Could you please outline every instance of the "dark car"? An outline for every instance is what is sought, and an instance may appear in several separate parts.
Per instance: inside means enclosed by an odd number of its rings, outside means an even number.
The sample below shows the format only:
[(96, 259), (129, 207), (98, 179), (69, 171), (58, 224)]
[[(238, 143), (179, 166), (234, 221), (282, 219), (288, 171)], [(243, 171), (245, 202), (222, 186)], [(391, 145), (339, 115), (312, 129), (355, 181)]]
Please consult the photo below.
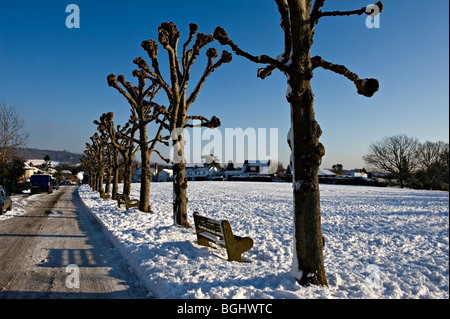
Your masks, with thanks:
[(52, 187), (54, 190), (58, 190), (59, 188), (59, 184), (56, 179), (52, 179)]
[(51, 176), (46, 174), (35, 174), (30, 177), (30, 184), (31, 194), (34, 194), (42, 192), (52, 193), (53, 191), (53, 185)]
[(3, 214), (4, 211), (8, 210), (8, 211), (12, 209), (12, 201), (10, 197), (0, 185), (0, 215)]

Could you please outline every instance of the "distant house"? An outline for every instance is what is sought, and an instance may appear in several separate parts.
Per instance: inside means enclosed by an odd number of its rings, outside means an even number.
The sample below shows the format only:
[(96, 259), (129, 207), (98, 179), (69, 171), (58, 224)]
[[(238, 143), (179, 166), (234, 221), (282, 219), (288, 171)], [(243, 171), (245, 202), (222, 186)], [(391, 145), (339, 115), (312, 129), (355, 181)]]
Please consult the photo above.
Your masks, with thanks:
[[(321, 181), (324, 178), (335, 178), (336, 176), (337, 175), (333, 172), (327, 169), (319, 169), (318, 173), (318, 177)], [(292, 181), (292, 166), (290, 165), (288, 165), (286, 174), (285, 179), (287, 181)]]
[(228, 181), (234, 179), (232, 178), (240, 175), (244, 172), (241, 170), (228, 170), (223, 173), (225, 181)]
[[(142, 168), (137, 168), (132, 174), (132, 182), (138, 183), (142, 182), (141, 181)], [(156, 182), (159, 171), (158, 173), (158, 166), (156, 163), (155, 167), (151, 168), (153, 167), (150, 168), (152, 176), (151, 180)]]
[(35, 167), (30, 166), (29, 164), (25, 163), (24, 166), (25, 171), (24, 176), (24, 180), (29, 180), (32, 175), (39, 172), (39, 169)]
[[(25, 161), (25, 163), (31, 166), (43, 166), (45, 164), (45, 160), (41, 159), (29, 159)], [(61, 163), (58, 161), (53, 161), (53, 159), (50, 163), (50, 166), (53, 167), (59, 166)]]
[(272, 180), (277, 169), (276, 165), (269, 160), (265, 161), (261, 161), (257, 160), (253, 161), (245, 160), (242, 169), (239, 171), (227, 171), (224, 173), (225, 177), (225, 180), (268, 180)]
[(45, 167), (41, 168), (41, 171), (43, 171), (47, 174), (52, 175), (58, 172), (57, 171), (57, 170), (50, 167)]
[(319, 169), (318, 173), (318, 177), (321, 178), (332, 178), (336, 177), (336, 174), (333, 172), (327, 169)]
[(368, 174), (358, 169), (354, 169), (356, 170), (352, 170), (348, 171), (347, 175), (353, 178), (368, 178)]
[(160, 182), (165, 182), (172, 181), (173, 171), (172, 169), (162, 169), (164, 170), (160, 170), (157, 175), (157, 181)]
[(73, 173), (69, 170), (62, 170), (61, 173), (62, 174), (64, 178), (66, 178)]
[(186, 168), (186, 178), (191, 181), (208, 180), (210, 179), (218, 174), (218, 169), (215, 167), (208, 166), (206, 167), (190, 167)]

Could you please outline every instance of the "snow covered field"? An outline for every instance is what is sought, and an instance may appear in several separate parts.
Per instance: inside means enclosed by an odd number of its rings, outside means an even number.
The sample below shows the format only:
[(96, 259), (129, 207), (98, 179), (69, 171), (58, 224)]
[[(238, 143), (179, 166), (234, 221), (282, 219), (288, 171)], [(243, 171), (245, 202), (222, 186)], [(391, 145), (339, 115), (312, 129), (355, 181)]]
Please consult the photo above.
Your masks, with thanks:
[[(117, 208), (117, 201), (103, 200), (85, 184), (79, 188), (79, 194), (85, 204), (105, 227), (107, 231), (154, 297), (169, 299), (187, 298), (192, 299), (219, 298), (264, 299), (319, 298), (342, 299), (379, 298), (384, 299), (449, 298), (449, 193), (403, 189), (332, 185), (321, 185), (323, 233), (326, 239), (324, 258), (329, 287), (301, 287), (293, 279), (291, 273), (293, 240), (292, 203), (292, 185), (287, 183), (211, 182), (190, 182), (188, 187), (190, 219), (193, 225), (192, 212), (196, 211), (215, 219), (228, 219), (236, 235), (253, 237), (254, 247), (243, 255), (244, 263), (228, 262), (224, 248), (215, 250), (197, 245), (194, 230), (174, 227), (172, 217), (172, 183), (153, 183), (151, 187), (151, 203), (154, 213), (140, 213), (137, 208), (127, 210)], [(139, 198), (139, 184), (133, 184), (131, 198)]]

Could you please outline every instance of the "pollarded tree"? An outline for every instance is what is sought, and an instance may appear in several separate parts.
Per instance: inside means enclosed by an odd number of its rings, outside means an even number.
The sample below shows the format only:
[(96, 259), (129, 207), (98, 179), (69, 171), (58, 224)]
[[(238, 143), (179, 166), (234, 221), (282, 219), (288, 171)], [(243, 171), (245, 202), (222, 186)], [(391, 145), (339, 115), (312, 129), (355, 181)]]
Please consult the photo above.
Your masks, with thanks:
[(103, 188), (104, 171), (108, 163), (106, 161), (106, 144), (104, 139), (96, 132), (91, 138), (92, 144), (86, 143), (86, 149), (84, 153), (90, 159), (90, 163), (93, 169), (94, 175), (94, 179), (92, 182), (93, 190), (98, 191), (101, 197), (105, 196), (104, 186)]
[[(200, 120), (201, 126), (212, 128), (220, 126), (220, 120), (214, 116), (210, 119), (200, 116), (188, 116), (189, 108), (195, 101), (207, 78), (213, 72), (223, 64), (231, 62), (232, 54), (224, 50), (217, 62), (218, 52), (216, 48), (208, 48), (206, 52), (207, 62), (203, 73), (192, 91), (188, 93), (188, 85), (191, 78), (191, 70), (202, 49), (215, 40), (213, 36), (198, 32), (198, 25), (191, 23), (189, 27), (189, 37), (183, 45), (181, 55), (179, 54), (178, 46), (180, 38), (180, 33), (173, 22), (163, 22), (158, 29), (158, 41), (168, 53), (170, 81), (165, 81), (159, 67), (158, 54), (158, 44), (153, 40), (143, 41), (141, 45), (148, 55), (151, 61), (151, 68), (142, 57), (135, 58), (134, 63), (154, 81), (159, 85), (166, 94), (170, 104), (169, 108), (165, 112), (165, 117), (168, 121), (166, 127), (171, 133), (172, 145), (174, 150), (173, 169), (173, 205), (174, 223), (186, 227), (192, 227), (188, 221), (187, 208), (187, 180), (185, 171), (186, 163), (184, 148), (185, 143), (184, 136), (184, 129), (191, 126), (187, 121), (195, 119)], [(189, 47), (195, 37), (193, 45)]]
[[(320, 197), (318, 179), (318, 170), (325, 152), (324, 147), (319, 141), (322, 131), (315, 119), (311, 81), (314, 69), (320, 67), (334, 72), (344, 76), (355, 84), (358, 94), (370, 97), (378, 90), (379, 84), (376, 79), (362, 79), (342, 65), (337, 65), (327, 61), (318, 56), (311, 57), (311, 50), (316, 25), (322, 17), (333, 16), (346, 16), (355, 14), (360, 15), (368, 12), (366, 7), (353, 11), (342, 12), (338, 11), (330, 12), (322, 12), (325, 0), (316, 0), (313, 5), (311, 0), (275, 0), (281, 19), (281, 24), (284, 34), (284, 52), (275, 58), (264, 55), (255, 56), (243, 50), (231, 40), (225, 30), (219, 27), (214, 30), (214, 37), (223, 45), (228, 45), (236, 54), (244, 57), (253, 62), (267, 65), (258, 70), (257, 76), (263, 79), (270, 75), (274, 69), (278, 69), (286, 75), (288, 88), (286, 96), (291, 108), (291, 127), (288, 137), (288, 142), (291, 149), (291, 161), (293, 173), (294, 221), (295, 229), (294, 268), (300, 272), (299, 279), (300, 284), (305, 285), (311, 284), (327, 285), (323, 259), (323, 251), (324, 241), (321, 228), (321, 220)], [(379, 2), (371, 8), (375, 13), (382, 12), (382, 4)]]
[[(113, 112), (103, 113), (99, 120), (95, 120), (94, 122), (97, 126), (98, 131), (107, 138), (108, 153), (110, 157), (110, 165), (113, 170), (113, 183), (112, 198), (117, 199), (119, 176), (119, 169), (123, 164), (124, 168), (124, 180), (122, 193), (124, 197), (130, 199), (131, 185), (132, 181), (132, 165), (135, 154), (139, 149), (139, 145), (136, 145), (135, 141), (135, 137), (138, 127), (136, 124), (132, 125), (128, 122), (123, 128), (119, 125), (115, 126), (113, 120), (114, 116)], [(121, 164), (119, 154), (122, 156), (123, 161)]]
[[(151, 180), (150, 157), (153, 152), (157, 153), (164, 161), (167, 161), (156, 148), (157, 142), (167, 143), (161, 135), (164, 128), (165, 120), (165, 113), (167, 110), (153, 101), (155, 97), (160, 89), (159, 83), (150, 77), (147, 71), (143, 70), (134, 70), (132, 75), (138, 78), (138, 85), (134, 86), (129, 82), (126, 81), (124, 75), (119, 75), (116, 79), (116, 75), (111, 74), (107, 77), (108, 85), (114, 88), (126, 98), (131, 107), (131, 115), (129, 121), (130, 124), (137, 127), (139, 132), (139, 138), (134, 140), (139, 146), (141, 157), (141, 166), (142, 164), (140, 195), (139, 210), (143, 212), (151, 212), (150, 199), (150, 186)], [(148, 140), (148, 123), (155, 121), (159, 126), (153, 139)], [(146, 83), (150, 78), (151, 84), (146, 87)]]

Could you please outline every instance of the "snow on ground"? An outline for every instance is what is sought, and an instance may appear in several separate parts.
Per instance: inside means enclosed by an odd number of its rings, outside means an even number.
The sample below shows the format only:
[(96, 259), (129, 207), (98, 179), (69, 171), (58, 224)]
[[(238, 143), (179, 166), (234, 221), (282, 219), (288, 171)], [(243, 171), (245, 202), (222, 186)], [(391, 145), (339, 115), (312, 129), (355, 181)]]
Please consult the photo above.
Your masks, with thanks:
[(11, 211), (7, 211), (0, 215), (0, 221), (3, 220), (24, 214), (25, 212), (26, 214), (26, 208), (29, 204), (38, 199), (39, 195), (41, 195), (42, 194), (37, 194), (38, 196), (33, 197), (28, 195), (31, 193), (28, 191), (23, 194), (16, 195), (12, 195), (10, 196), (12, 200), (12, 209)]
[[(243, 255), (244, 263), (228, 262), (225, 249), (216, 250), (197, 245), (194, 230), (174, 226), (172, 216), (172, 183), (153, 183), (151, 187), (152, 213), (143, 213), (134, 208), (127, 210), (123, 207), (119, 209), (116, 201), (102, 199), (86, 185), (79, 186), (79, 194), (84, 203), (102, 224), (154, 297), (169, 299), (204, 299), (208, 298), (225, 299), (289, 299), (294, 298), (375, 299), (449, 298), (449, 193), (403, 189), (334, 185), (321, 185), (321, 194), (323, 233), (326, 239), (324, 254), (326, 272), (329, 283), (328, 287), (300, 287), (293, 278), (291, 270), (293, 241), (292, 202), (292, 185), (287, 183), (211, 182), (190, 182), (188, 188), (190, 220), (193, 225), (192, 214), (195, 210), (214, 219), (228, 219), (235, 234), (254, 238), (254, 247)], [(131, 198), (139, 198), (139, 184), (133, 184)]]

